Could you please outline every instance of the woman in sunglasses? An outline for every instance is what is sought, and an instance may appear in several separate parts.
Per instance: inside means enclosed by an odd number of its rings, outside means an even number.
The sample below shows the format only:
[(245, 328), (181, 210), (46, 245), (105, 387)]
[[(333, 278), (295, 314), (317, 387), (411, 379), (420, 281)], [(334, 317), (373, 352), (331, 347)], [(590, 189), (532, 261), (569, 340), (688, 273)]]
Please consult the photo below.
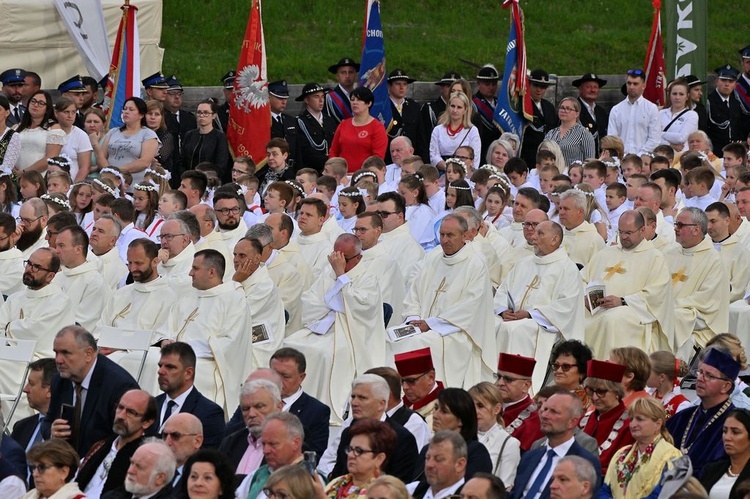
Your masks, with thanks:
[(567, 340), (557, 344), (552, 352), (550, 365), (554, 378), (554, 384), (575, 393), (581, 400), (584, 408), (588, 408), (591, 402), (582, 384), (586, 378), (586, 368), (588, 361), (593, 358), (593, 354), (590, 348), (583, 343), (577, 340)]
[(51, 439), (34, 445), (29, 451), (27, 457), (30, 472), (34, 480), (35, 488), (28, 492), (22, 499), (41, 499), (52, 498), (57, 499), (86, 498), (73, 480), (78, 469), (79, 457), (75, 450), (63, 439)]

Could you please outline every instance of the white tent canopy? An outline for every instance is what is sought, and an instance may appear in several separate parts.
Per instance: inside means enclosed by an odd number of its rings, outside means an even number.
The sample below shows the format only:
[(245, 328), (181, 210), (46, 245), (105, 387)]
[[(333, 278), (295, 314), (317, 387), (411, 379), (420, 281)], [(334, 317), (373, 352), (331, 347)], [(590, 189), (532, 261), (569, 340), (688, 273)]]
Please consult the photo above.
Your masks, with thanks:
[[(59, 15), (52, 0), (0, 0), (0, 48), (0, 70), (17, 67), (36, 72), (42, 77), (42, 88), (56, 88), (58, 84), (76, 74), (87, 75), (87, 69), (71, 37)], [(140, 38), (141, 75), (148, 76), (160, 70), (164, 50), (159, 47), (162, 23), (162, 0), (132, 0), (130, 4), (138, 7), (137, 19)], [(123, 0), (101, 0), (109, 42), (110, 51), (113, 47), (122, 13)]]

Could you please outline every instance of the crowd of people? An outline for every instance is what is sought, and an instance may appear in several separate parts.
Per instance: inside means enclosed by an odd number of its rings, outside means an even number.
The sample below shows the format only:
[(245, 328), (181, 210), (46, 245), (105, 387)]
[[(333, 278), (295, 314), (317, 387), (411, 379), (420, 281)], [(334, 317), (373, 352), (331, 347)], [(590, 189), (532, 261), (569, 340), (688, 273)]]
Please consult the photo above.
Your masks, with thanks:
[[(500, 131), (493, 120), (500, 74), (489, 64), (476, 73), (476, 93), (461, 75), (449, 71), (437, 83), (441, 96), (421, 105), (406, 96), (413, 79), (401, 68), (387, 74), (392, 119), (387, 128), (370, 114), (374, 94), (356, 82), (359, 63), (346, 57), (328, 68), (338, 81), (334, 89), (308, 82), (296, 99), (305, 105), (298, 118), (284, 113), (290, 94), (285, 80), (268, 83), (272, 135), (263, 161), (232, 155), (224, 133), (230, 125), (235, 72), (222, 76), (227, 102), (201, 101), (194, 114), (183, 106), (179, 79), (156, 73), (143, 80), (144, 98), (130, 97), (121, 108), (122, 126), (107, 130), (94, 79), (77, 75), (60, 84), (56, 102), (34, 72), (14, 67), (0, 74), (0, 324), (11, 347), (14, 340), (35, 340), (35, 360), (29, 365), (0, 362), (0, 392), (24, 391), (0, 446), (0, 489), (8, 498), (440, 498), (750, 497), (750, 388), (742, 379), (750, 333), (750, 135), (750, 45), (740, 51), (742, 72), (729, 65), (716, 69), (716, 84), (702, 104), (703, 81), (694, 76), (676, 78), (668, 87), (668, 104), (661, 109), (644, 98), (645, 72), (628, 70), (623, 101), (609, 110), (596, 101), (606, 81), (591, 72), (572, 82), (579, 94), (553, 103), (543, 98), (554, 81), (541, 68), (528, 74), (535, 115), (522, 137)], [(151, 347), (127, 349), (118, 339), (142, 336)], [(695, 378), (695, 400), (680, 392), (680, 381)]]

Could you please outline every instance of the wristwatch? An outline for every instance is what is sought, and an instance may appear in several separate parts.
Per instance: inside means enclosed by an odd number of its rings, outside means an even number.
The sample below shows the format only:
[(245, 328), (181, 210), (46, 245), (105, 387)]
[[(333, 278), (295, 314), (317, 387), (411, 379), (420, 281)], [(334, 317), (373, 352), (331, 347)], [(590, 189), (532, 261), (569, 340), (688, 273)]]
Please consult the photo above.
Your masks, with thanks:
[(621, 297), (621, 305), (623, 306), (627, 306), (627, 303), (624, 297)]

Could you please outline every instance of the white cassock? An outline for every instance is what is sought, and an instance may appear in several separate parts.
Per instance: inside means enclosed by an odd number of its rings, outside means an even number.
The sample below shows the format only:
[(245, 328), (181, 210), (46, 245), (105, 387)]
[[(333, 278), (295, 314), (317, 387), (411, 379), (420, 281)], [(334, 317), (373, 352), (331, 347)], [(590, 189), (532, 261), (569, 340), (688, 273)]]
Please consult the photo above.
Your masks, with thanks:
[(719, 254), (714, 248), (710, 239), (707, 237), (694, 247), (687, 249), (681, 247), (679, 251), (666, 256), (671, 275), (675, 312), (675, 348), (679, 357), (685, 360), (691, 359), (693, 342), (702, 348), (708, 340), (717, 334), (727, 332), (728, 324), (729, 291), (728, 278)]
[(536, 255), (533, 245), (529, 244), (524, 238), (523, 244), (510, 248), (510, 250), (503, 254), (501, 256), (502, 275), (507, 277), (518, 262), (528, 257)]
[(749, 284), (742, 299), (730, 303), (729, 309), (729, 322), (728, 331), (736, 335), (741, 341), (744, 346), (750, 344), (750, 304), (748, 300), (750, 299), (750, 286)]
[(665, 218), (662, 210), (659, 210), (656, 215), (657, 223), (656, 234), (663, 238), (672, 243), (676, 242), (676, 239), (673, 224), (667, 221)]
[(87, 261), (74, 268), (61, 267), (61, 271), (56, 274), (53, 282), (62, 288), (68, 297), (75, 314), (75, 322), (88, 331), (92, 331), (100, 319), (105, 304), (111, 294), (111, 290), (98, 271), (97, 263)]
[(497, 361), (492, 302), (492, 291), (487, 270), (482, 257), (469, 245), (464, 245), (463, 249), (447, 257), (439, 246), (425, 256), (423, 268), (412, 283), (406, 298), (403, 315), (405, 322), (417, 319), (425, 320), (430, 327), (428, 331), (396, 341), (388, 341), (388, 358), (393, 359), (394, 355), (430, 346), (437, 378), (445, 381), (445, 386), (469, 388), (479, 382), (490, 380)]
[(24, 258), (21, 251), (14, 247), (8, 250), (0, 252), (0, 295), (9, 296), (24, 289), (22, 281), (23, 274), (25, 269), (23, 263)]
[[(502, 269), (499, 255), (488, 239), (480, 234), (478, 234), (470, 243), (474, 248), (477, 253), (482, 255), (485, 260), (489, 275), (492, 288), (495, 289), (502, 283)], [(505, 241), (498, 237), (499, 240)]]
[(223, 237), (223, 233), (214, 231), (199, 240), (195, 247), (196, 252), (205, 249), (212, 249), (218, 251), (225, 259), (225, 273), (222, 281), (227, 282), (231, 279), (233, 271), (233, 251), (234, 247), (229, 248)]
[[(500, 236), (498, 229), (492, 224), (488, 222), (483, 222), (484, 226), (487, 227), (487, 232), (483, 237), (480, 231), (477, 237), (483, 239), (491, 246), (495, 253), (497, 262), (493, 267), (489, 269), (491, 273), (491, 279), (494, 289), (501, 284), (503, 279), (507, 276), (509, 269), (504, 265), (504, 261), (514, 249), (504, 238)], [(493, 284), (497, 280), (497, 285)], [(533, 255), (533, 247), (532, 252)]]
[[(218, 229), (221, 236), (227, 247), (232, 251), (239, 240), (244, 237), (247, 232), (248, 228), (243, 219), (241, 217), (238, 225), (235, 229), (229, 230), (222, 230)], [(230, 264), (231, 260), (227, 261), (227, 266), (231, 268)]]
[(359, 265), (366, 267), (368, 271), (377, 277), (383, 302), (391, 305), (393, 312), (388, 326), (400, 324), (404, 298), (406, 293), (406, 284), (399, 268), (394, 258), (398, 254), (389, 254), (388, 250), (383, 243), (378, 243), (370, 249), (362, 252), (363, 257)]
[(742, 245), (735, 233), (720, 243), (714, 245), (714, 247), (719, 253), (726, 272), (729, 278), (730, 288), (729, 301), (733, 302), (740, 299), (744, 296), (745, 290), (750, 280), (750, 251)]
[[(124, 331), (141, 330), (153, 331), (151, 345), (165, 336), (167, 318), (172, 307), (181, 297), (165, 277), (161, 277), (146, 283), (134, 282), (115, 291), (105, 305), (100, 321), (93, 333), (98, 338), (100, 326), (114, 327)], [(157, 365), (160, 358), (160, 349), (155, 347), (149, 350), (139, 384), (143, 389), (152, 393), (158, 393)], [(136, 379), (142, 360), (142, 352), (118, 352), (111, 353), (109, 358), (123, 367)]]
[(195, 386), (201, 393), (221, 406), (228, 418), (236, 408), (241, 384), (252, 369), (251, 319), (246, 305), (244, 293), (232, 282), (219, 285), (207, 290), (195, 290), (191, 293), (182, 296), (170, 311), (167, 326), (171, 339), (188, 343), (193, 347), (198, 358), (195, 377)]
[(98, 268), (104, 282), (109, 288), (112, 291), (116, 290), (123, 279), (128, 273), (128, 266), (121, 260), (117, 247), (114, 247), (107, 252), (99, 256), (97, 260)]
[(674, 315), (670, 276), (665, 257), (650, 241), (643, 240), (634, 249), (626, 250), (616, 246), (609, 246), (595, 255), (589, 264), (581, 272), (585, 282), (605, 285), (605, 295), (614, 295), (625, 299), (627, 305), (606, 309), (600, 309), (594, 316), (587, 310), (585, 314), (585, 342), (592, 348), (595, 358), (602, 359), (609, 358), (610, 350), (617, 347), (635, 346), (648, 353), (659, 350), (674, 351)]
[(241, 288), (244, 292), (248, 309), (250, 313), (252, 327), (263, 326), (268, 333), (267, 340), (256, 339), (253, 343), (253, 351), (254, 367), (267, 367), (273, 353), (281, 347), (285, 336), (285, 321), (284, 308), (279, 291), (270, 276), (267, 268), (261, 264), (253, 274), (240, 284)]
[(143, 238), (148, 238), (148, 235), (143, 230), (136, 228), (133, 223), (130, 223), (122, 228), (120, 235), (116, 243), (119, 255), (123, 262), (127, 262), (127, 250), (131, 242), (136, 239)]
[(337, 279), (329, 264), (309, 290), (302, 294), (303, 323), (307, 327), (294, 333), (286, 339), (285, 346), (295, 348), (303, 352), (308, 360), (307, 374), (304, 390), (331, 408), (332, 421), (341, 422), (349, 394), (351, 381), (370, 368), (386, 365), (386, 343), (381, 294), (376, 275), (360, 263)]
[(672, 251), (679, 251), (680, 247), (679, 244), (674, 241), (670, 242), (667, 238), (657, 235), (650, 242), (653, 244), (655, 248), (662, 252), (662, 254), (666, 254)]
[(289, 317), (285, 330), (286, 336), (302, 328), (300, 295), (309, 288), (312, 283), (312, 273), (307, 263), (301, 254), (299, 246), (295, 242), (291, 242), (280, 250), (273, 250), (270, 257), (265, 263), (270, 276), (279, 290), (284, 308)]
[(563, 245), (569, 256), (575, 263), (585, 267), (595, 253), (605, 247), (605, 241), (599, 234), (595, 226), (587, 221), (585, 221), (572, 230), (564, 229)]
[(383, 232), (380, 237), (380, 244), (385, 244), (389, 254), (393, 255), (397, 255), (396, 262), (407, 285), (417, 263), (424, 259), (425, 251), (412, 235), (407, 221), (406, 223), (387, 233)]
[(330, 216), (322, 225), (321, 230), (328, 238), (332, 245), (334, 244), (339, 235), (343, 234), (345, 232), (339, 224), (334, 216)]
[(499, 235), (505, 239), (511, 246), (511, 247), (515, 247), (522, 244), (525, 244), (526, 240), (524, 236), (523, 231), (522, 223), (514, 221), (508, 226), (498, 230)]
[[(498, 289), (494, 299), (494, 306), (498, 352), (512, 353), (535, 358), (537, 362), (532, 379), (534, 392), (542, 387), (553, 346), (560, 337), (566, 340), (574, 339), (583, 341), (584, 310), (583, 303), (583, 286), (578, 269), (562, 247), (547, 255), (528, 257), (517, 264)], [(510, 309), (529, 311), (531, 318), (505, 322), (499, 315)]]
[(301, 253), (308, 265), (312, 273), (312, 278), (313, 282), (319, 277), (321, 273), (329, 264), (327, 258), (329, 254), (333, 251), (333, 244), (326, 233), (321, 231), (317, 233), (307, 236), (300, 234), (297, 236), (296, 241), (300, 248)]
[(192, 280), (189, 275), (196, 250), (192, 242), (177, 255), (164, 262), (159, 262), (157, 268), (159, 275), (167, 279), (171, 285), (181, 292), (189, 292), (192, 287)]
[(27, 260), (35, 250), (42, 248), (49, 248), (48, 243), (46, 239), (47, 230), (46, 226), (42, 231), (42, 232), (38, 240), (28, 248), (22, 251), (23, 260)]
[(741, 222), (734, 234), (746, 248), (750, 249), (750, 223), (744, 218), (746, 217), (741, 217)]

